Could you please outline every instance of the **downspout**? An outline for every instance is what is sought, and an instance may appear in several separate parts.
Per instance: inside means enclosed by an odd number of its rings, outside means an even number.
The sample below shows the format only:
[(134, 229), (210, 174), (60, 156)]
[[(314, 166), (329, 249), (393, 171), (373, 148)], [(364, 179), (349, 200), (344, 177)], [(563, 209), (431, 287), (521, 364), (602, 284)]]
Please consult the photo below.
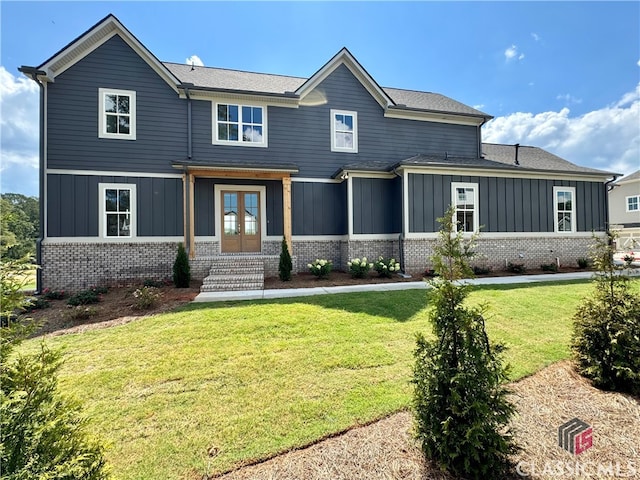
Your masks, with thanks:
[(605, 231), (608, 238), (611, 238), (610, 234), (611, 234), (610, 230), (609, 213), (609, 203), (608, 192), (614, 189), (616, 185), (611, 185), (616, 181), (617, 177), (615, 174), (612, 179), (606, 182), (605, 183)]
[(486, 117), (485, 119), (484, 117), (482, 123), (477, 126), (477, 156), (478, 158), (482, 158), (482, 150), (481, 129), (482, 127), (487, 121)]
[(404, 242), (405, 238), (404, 234), (405, 230), (405, 220), (404, 209), (409, 207), (404, 204), (404, 176), (400, 173), (394, 167), (393, 172), (396, 176), (401, 177), (401, 192), (400, 190), (402, 210), (401, 215), (401, 231), (398, 238), (399, 242), (399, 256), (398, 256), (401, 268), (401, 275), (403, 276), (407, 275), (405, 268), (405, 257)]
[[(185, 249), (190, 259), (192, 247), (191, 242), (191, 226), (190, 222), (191, 218), (190, 204), (191, 192), (190, 193), (191, 184), (187, 165), (183, 168), (185, 179), (184, 185), (185, 187), (185, 196), (184, 194), (185, 208)], [(185, 85), (184, 90), (188, 102), (187, 107), (188, 147), (187, 156), (188, 160), (192, 160), (192, 101), (190, 95), (189, 90)]]
[[(44, 212), (45, 204), (45, 154), (44, 156), (45, 134), (45, 90), (44, 85), (38, 78), (39, 74), (43, 75), (47, 72), (24, 66), (17, 69), (38, 84), (40, 90), (39, 133), (39, 228), (38, 237), (36, 240), (36, 264), (41, 268), (42, 262), (42, 245), (44, 238), (45, 224), (45, 216)], [(36, 274), (36, 294), (40, 294), (43, 290), (42, 281), (42, 269), (37, 267)]]

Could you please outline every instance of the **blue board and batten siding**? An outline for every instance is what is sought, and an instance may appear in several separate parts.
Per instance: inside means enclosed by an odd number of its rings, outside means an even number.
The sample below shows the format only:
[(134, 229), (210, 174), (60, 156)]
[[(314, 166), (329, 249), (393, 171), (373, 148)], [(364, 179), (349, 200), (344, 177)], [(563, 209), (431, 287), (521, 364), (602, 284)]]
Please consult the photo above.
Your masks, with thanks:
[(126, 183), (136, 185), (136, 199), (137, 236), (149, 237), (183, 236), (183, 195), (182, 180), (178, 178), (161, 178), (48, 174), (47, 183), (47, 236), (52, 237), (99, 237), (99, 183)]
[[(55, 82), (47, 85), (47, 169), (97, 170), (102, 171), (176, 173), (170, 163), (187, 157), (187, 103), (167, 83), (120, 38), (116, 35), (64, 72), (57, 76)], [(109, 88), (136, 91), (136, 140), (105, 139), (98, 138), (99, 98), (98, 88)]]
[(348, 233), (347, 226), (347, 197), (346, 182), (337, 183), (292, 182), (292, 235), (344, 235)]
[(603, 183), (578, 181), (559, 181), (539, 179), (485, 177), (418, 174), (409, 174), (409, 231), (430, 233), (438, 231), (439, 225), (436, 219), (441, 216), (451, 203), (451, 182), (478, 183), (479, 222), (483, 227), (481, 232), (554, 232), (554, 212), (553, 187), (558, 185), (576, 188), (575, 210), (577, 223), (577, 232), (604, 231), (606, 218), (605, 205), (606, 190)]
[(388, 234), (402, 232), (402, 198), (401, 179), (397, 177), (393, 179), (367, 178), (353, 178), (352, 182), (353, 188), (353, 234)]
[[(324, 99), (322, 104), (305, 107), (304, 100), (298, 109), (268, 106), (268, 148), (212, 145), (212, 103), (207, 101), (193, 101), (193, 156), (199, 161), (252, 162), (257, 164), (290, 163), (298, 165), (300, 177), (319, 177), (328, 178), (347, 163), (378, 161), (393, 163), (421, 153), (434, 153), (476, 157), (477, 153), (477, 128), (473, 126), (457, 125), (386, 118), (382, 108), (344, 65), (339, 67), (320, 84), (314, 92), (313, 97)], [(331, 152), (330, 109), (357, 111), (358, 153)]]

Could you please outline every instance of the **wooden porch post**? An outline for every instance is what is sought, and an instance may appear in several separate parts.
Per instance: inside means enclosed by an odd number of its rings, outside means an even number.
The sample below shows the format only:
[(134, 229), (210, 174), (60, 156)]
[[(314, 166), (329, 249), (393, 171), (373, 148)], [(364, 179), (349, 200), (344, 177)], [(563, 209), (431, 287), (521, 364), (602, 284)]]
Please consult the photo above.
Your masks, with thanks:
[(283, 223), (284, 235), (290, 254), (293, 255), (292, 240), (291, 197), (291, 180), (290, 176), (282, 177), (283, 193)]
[(188, 231), (189, 239), (189, 258), (194, 259), (196, 255), (195, 254), (195, 245), (194, 208), (194, 189), (195, 177), (192, 173), (188, 174), (189, 190), (189, 208), (188, 206), (189, 214), (189, 233)]

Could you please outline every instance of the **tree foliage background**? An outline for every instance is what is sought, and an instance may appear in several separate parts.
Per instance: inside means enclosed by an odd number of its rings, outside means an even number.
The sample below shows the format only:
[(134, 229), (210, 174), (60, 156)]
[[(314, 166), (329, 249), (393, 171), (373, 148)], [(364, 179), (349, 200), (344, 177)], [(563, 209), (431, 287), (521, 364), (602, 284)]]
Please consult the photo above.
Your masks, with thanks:
[(3, 258), (18, 259), (35, 255), (36, 240), (39, 232), (39, 202), (37, 198), (14, 193), (2, 193), (0, 200), (0, 253)]

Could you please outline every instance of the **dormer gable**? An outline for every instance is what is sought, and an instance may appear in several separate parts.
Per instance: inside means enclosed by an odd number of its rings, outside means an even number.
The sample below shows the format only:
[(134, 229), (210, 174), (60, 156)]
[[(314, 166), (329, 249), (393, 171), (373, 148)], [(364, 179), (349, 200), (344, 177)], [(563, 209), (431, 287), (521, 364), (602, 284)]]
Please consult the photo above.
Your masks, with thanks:
[(371, 95), (380, 105), (385, 110), (389, 107), (395, 105), (394, 101), (390, 97), (377, 83), (355, 58), (345, 46), (340, 51), (325, 64), (294, 92), (299, 96), (301, 102), (311, 92), (324, 80), (340, 66), (343, 65), (348, 68), (351, 72)]
[(104, 18), (37, 67), (38, 79), (47, 82), (55, 82), (55, 78), (91, 53), (113, 37), (117, 35), (126, 43), (177, 93), (180, 81), (111, 13)]

